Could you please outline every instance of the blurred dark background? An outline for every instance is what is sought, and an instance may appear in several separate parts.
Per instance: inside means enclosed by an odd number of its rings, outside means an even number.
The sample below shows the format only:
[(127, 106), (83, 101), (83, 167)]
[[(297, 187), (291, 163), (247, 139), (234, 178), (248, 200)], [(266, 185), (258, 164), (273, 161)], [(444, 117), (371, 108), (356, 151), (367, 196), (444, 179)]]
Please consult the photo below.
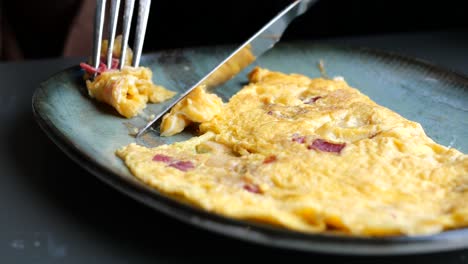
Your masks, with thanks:
[[(317, 39), (356, 35), (368, 35), (399, 32), (443, 31), (459, 30), (468, 31), (467, 0), (422, 1), (414, 0), (320, 0), (308, 13), (294, 22), (283, 38), (287, 40), (300, 39)], [(153, 0), (145, 45), (145, 53), (162, 49), (243, 42), (291, 1), (275, 0), (197, 1), (161, 1)], [(1, 0), (0, 9), (0, 60), (32, 59), (65, 56), (84, 56), (90, 54), (92, 33), (92, 16), (95, 0), (44, 0), (40, 1), (26, 0)]]

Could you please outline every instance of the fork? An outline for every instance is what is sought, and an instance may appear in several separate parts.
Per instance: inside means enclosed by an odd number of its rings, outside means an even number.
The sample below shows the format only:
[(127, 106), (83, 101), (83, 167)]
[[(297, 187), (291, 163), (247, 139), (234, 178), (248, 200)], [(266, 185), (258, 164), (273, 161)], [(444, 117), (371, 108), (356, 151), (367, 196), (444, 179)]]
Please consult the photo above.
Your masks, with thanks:
[[(135, 67), (139, 66), (146, 30), (149, 14), (151, 0), (139, 0), (139, 4), (137, 21), (135, 37), (133, 49), (134, 53), (131, 66)], [(97, 0), (96, 3), (94, 27), (92, 65), (96, 69), (100, 66), (101, 56), (100, 58), (105, 17), (106, 5), (106, 0)], [(125, 60), (133, 13), (134, 13), (135, 0), (125, 0), (123, 16), (122, 41), (119, 62), (119, 71), (125, 66)], [(112, 56), (121, 1), (119, 0), (110, 0), (110, 18), (108, 32), (108, 46), (106, 56), (107, 67), (110, 68), (112, 64)]]

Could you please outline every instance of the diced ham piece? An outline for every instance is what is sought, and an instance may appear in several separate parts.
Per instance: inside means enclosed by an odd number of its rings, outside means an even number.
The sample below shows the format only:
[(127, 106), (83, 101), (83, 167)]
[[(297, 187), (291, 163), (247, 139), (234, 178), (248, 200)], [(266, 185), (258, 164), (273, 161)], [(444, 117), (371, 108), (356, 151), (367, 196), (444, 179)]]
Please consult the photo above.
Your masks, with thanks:
[(170, 163), (169, 166), (185, 172), (196, 167), (194, 165), (191, 161), (175, 161)]
[(86, 63), (80, 63), (80, 67), (84, 70), (89, 74), (92, 74), (97, 73), (97, 69), (93, 67)]
[(265, 164), (273, 163), (273, 162), (277, 161), (277, 157), (275, 155), (271, 155), (271, 156), (266, 157), (263, 162)]
[(152, 160), (154, 161), (168, 163), (172, 161), (173, 160), (172, 157), (160, 154), (156, 154), (153, 158)]
[(254, 184), (244, 184), (243, 188), (247, 191), (253, 193), (257, 194), (261, 194), (261, 190), (260, 190), (259, 186), (258, 186)]
[(322, 96), (316, 96), (318, 97), (309, 98), (303, 101), (305, 105), (306, 104), (311, 104), (315, 103), (318, 99), (322, 98)]
[(162, 162), (168, 164), (169, 167), (172, 167), (185, 172), (196, 167), (194, 165), (191, 161), (186, 161), (174, 160), (172, 157), (161, 154), (156, 154), (153, 158), (152, 160), (158, 162)]
[(312, 143), (312, 144), (308, 146), (308, 149), (313, 149), (325, 152), (330, 152), (337, 153), (339, 154), (346, 145), (346, 143), (334, 143), (328, 142), (324, 140), (320, 139), (315, 139)]
[[(89, 74), (96, 74), (96, 73), (100, 74), (108, 70), (108, 68), (104, 61), (102, 57), (101, 60), (99, 67), (97, 69), (86, 63), (80, 63), (80, 67), (84, 70)], [(119, 59), (113, 58), (112, 61), (110, 70), (111, 69), (118, 69), (119, 63)]]
[(109, 69), (118, 69), (119, 63), (119, 59), (113, 58), (111, 64), (111, 68)]
[(80, 67), (84, 70), (89, 74), (102, 73), (108, 70), (105, 64), (101, 62), (98, 68), (97, 69), (93, 67), (86, 63), (80, 63)]
[[(111, 67), (108, 69), (118, 69), (119, 63), (119, 59), (115, 58), (112, 58), (111, 63)], [(107, 60), (105, 56), (101, 56), (100, 61), (100, 62), (105, 64), (107, 67)]]
[(302, 144), (305, 143), (306, 139), (306, 137), (305, 136), (301, 136), (297, 134), (294, 134), (292, 138), (292, 141), (295, 142)]

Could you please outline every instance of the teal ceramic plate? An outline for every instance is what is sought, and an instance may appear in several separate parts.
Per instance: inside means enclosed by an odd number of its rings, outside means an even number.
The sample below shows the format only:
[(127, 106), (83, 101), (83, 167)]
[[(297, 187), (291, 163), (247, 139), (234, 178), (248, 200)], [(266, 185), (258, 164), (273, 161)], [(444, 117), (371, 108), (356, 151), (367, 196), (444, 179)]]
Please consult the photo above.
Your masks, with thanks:
[[(55, 143), (74, 160), (107, 183), (141, 202), (178, 219), (225, 235), (272, 246), (308, 251), (347, 254), (375, 255), (380, 254), (407, 254), (468, 248), (468, 229), (448, 231), (437, 235), (410, 237), (364, 238), (325, 234), (311, 235), (227, 218), (206, 212), (170, 198), (136, 180), (114, 153), (116, 149), (136, 140), (128, 134), (128, 127), (145, 122), (143, 117), (128, 120), (120, 117), (109, 107), (89, 99), (86, 93), (81, 71), (77, 66), (56, 74), (41, 84), (33, 97), (33, 109), (39, 124)], [(441, 144), (454, 147), (468, 153), (468, 78), (418, 60), (372, 50), (318, 45), (305, 42), (280, 44), (258, 60), (255, 64), (267, 68), (288, 73), (300, 73), (310, 76), (321, 76), (317, 64), (322, 59), (329, 76), (343, 76), (351, 86), (358, 88), (378, 103), (422, 124), (428, 135)], [(208, 47), (169, 51), (148, 55), (143, 58), (142, 64), (153, 69), (155, 82), (175, 91), (193, 83), (214, 67), (217, 62), (231, 51), (233, 47)], [(224, 98), (230, 98), (247, 80), (248, 69), (215, 91)], [(191, 137), (190, 132), (174, 137), (162, 139), (150, 134), (142, 143), (167, 143)], [(146, 116), (160, 111), (164, 105), (151, 105), (145, 112)]]

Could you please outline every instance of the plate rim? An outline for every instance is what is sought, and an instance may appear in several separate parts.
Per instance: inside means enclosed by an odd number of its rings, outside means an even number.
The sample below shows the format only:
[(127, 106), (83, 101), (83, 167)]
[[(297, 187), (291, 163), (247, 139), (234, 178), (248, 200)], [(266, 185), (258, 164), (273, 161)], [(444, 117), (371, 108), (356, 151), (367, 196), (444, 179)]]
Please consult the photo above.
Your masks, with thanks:
[[(219, 234), (242, 240), (280, 248), (319, 253), (330, 253), (340, 255), (366, 255), (370, 256), (387, 255), (401, 255), (450, 251), (468, 248), (468, 227), (464, 228), (445, 231), (441, 233), (431, 235), (409, 236), (371, 237), (334, 235), (319, 233), (303, 233), (227, 217), (198, 208), (178, 201), (142, 183), (138, 184), (117, 175), (106, 167), (99, 164), (76, 146), (45, 116), (41, 113), (37, 98), (48, 81), (67, 72), (73, 72), (79, 70), (79, 66), (72, 66), (50, 76), (35, 89), (32, 98), (32, 111), (39, 126), (50, 139), (72, 160), (102, 181), (135, 200), (144, 204), (149, 207), (185, 223)], [(384, 50), (359, 46), (326, 44), (300, 40), (280, 43), (278, 46), (286, 44), (295, 45), (308, 45), (330, 49), (361, 53), (403, 61), (408, 64), (421, 66), (441, 74), (448, 75), (468, 88), (468, 76), (453, 70), (422, 59)], [(175, 49), (146, 54), (142, 57), (150, 58), (163, 52), (195, 50), (211, 46), (196, 47)], [(222, 45), (228, 47), (231, 45)]]

